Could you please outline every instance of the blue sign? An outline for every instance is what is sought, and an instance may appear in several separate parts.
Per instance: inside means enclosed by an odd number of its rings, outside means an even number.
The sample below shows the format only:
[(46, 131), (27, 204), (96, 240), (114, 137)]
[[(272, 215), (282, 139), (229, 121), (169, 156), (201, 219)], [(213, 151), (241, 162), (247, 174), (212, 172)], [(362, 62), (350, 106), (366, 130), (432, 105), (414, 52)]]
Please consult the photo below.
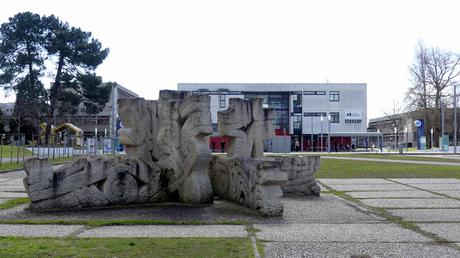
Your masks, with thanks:
[(417, 129), (417, 149), (420, 150), (423, 148), (423, 151), (425, 148), (425, 144), (422, 144), (422, 138), (426, 137), (425, 136), (425, 126), (424, 119), (419, 119), (415, 121), (414, 124)]

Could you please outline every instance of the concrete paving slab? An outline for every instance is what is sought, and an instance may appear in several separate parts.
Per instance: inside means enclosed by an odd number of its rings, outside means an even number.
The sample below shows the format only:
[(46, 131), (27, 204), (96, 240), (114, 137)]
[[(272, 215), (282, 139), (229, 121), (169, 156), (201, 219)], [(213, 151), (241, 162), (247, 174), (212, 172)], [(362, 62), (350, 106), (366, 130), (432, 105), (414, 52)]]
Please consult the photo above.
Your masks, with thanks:
[(433, 233), (437, 235), (450, 241), (456, 242), (460, 242), (460, 223), (417, 223), (418, 226), (422, 228), (422, 229)]
[(17, 178), (19, 179), (10, 179), (5, 181), (1, 181), (0, 184), (0, 186), (6, 185), (11, 186), (23, 186), (23, 179), (21, 178)]
[(456, 183), (460, 183), (460, 179), (450, 178), (389, 178), (390, 180), (395, 181), (406, 184), (439, 184), (439, 183), (443, 184)]
[(339, 221), (344, 222), (377, 221), (375, 218), (351, 206), (335, 196), (328, 194), (323, 194), (319, 197), (297, 198), (283, 198), (284, 210), (283, 218), (280, 219), (276, 218), (272, 218), (273, 221), (277, 221), (281, 220), (284, 222), (316, 222), (320, 221), (337, 222)]
[(100, 227), (84, 231), (76, 236), (80, 237), (246, 237), (247, 233), (245, 226), (231, 225), (143, 225), (141, 226), (114, 226)]
[(460, 198), (460, 190), (436, 190), (432, 192), (434, 192), (444, 194), (448, 196), (456, 198)]
[(26, 174), (24, 170), (19, 170), (21, 171), (4, 172), (0, 173), (0, 178), (25, 178), (26, 176)]
[(433, 191), (438, 190), (460, 190), (460, 183), (458, 184), (410, 184), (408, 185), (412, 186), (425, 190), (429, 190)]
[(33, 237), (63, 237), (68, 236), (73, 233), (83, 228), (83, 225), (36, 225), (14, 224), (0, 224), (0, 236), (10, 236)]
[(460, 208), (460, 201), (452, 199), (417, 199), (361, 199), (360, 201), (365, 204), (370, 206), (377, 207), (400, 208)]
[(13, 186), (9, 185), (0, 185), (0, 192), (25, 192), (25, 190), (24, 186), (20, 186), (16, 185)]
[(393, 183), (384, 179), (368, 179), (364, 178), (362, 179), (321, 179), (317, 180), (327, 185), (340, 184), (338, 185), (353, 184), (378, 184)]
[(407, 221), (420, 222), (432, 222), (436, 221), (440, 222), (444, 221), (455, 222), (460, 222), (460, 209), (392, 209), (387, 209), (391, 214), (402, 218)]
[(388, 183), (386, 184), (359, 184), (331, 185), (327, 185), (330, 187), (335, 190), (342, 191), (393, 191), (406, 190), (404, 191), (417, 190), (414, 188), (395, 183)]
[(255, 224), (254, 227), (262, 231), (256, 233), (258, 239), (270, 241), (298, 241), (321, 242), (410, 242), (427, 242), (431, 240), (415, 232), (405, 229), (394, 224), (386, 223), (372, 223), (366, 224), (362, 223), (346, 224), (330, 224), (308, 223), (293, 223), (291, 224)]
[(29, 196), (25, 193), (19, 192), (0, 192), (0, 198), (14, 198), (27, 197)]
[(377, 257), (418, 257), (422, 258), (443, 257), (460, 257), (460, 251), (450, 246), (432, 243), (332, 243), (298, 242), (291, 243), (287, 242), (266, 242), (265, 245), (265, 257), (269, 258), (274, 257), (307, 258), (339, 258), (360, 257), (364, 258)]
[(10, 180), (10, 178), (0, 178), (0, 183), (6, 181)]
[(413, 190), (415, 191), (370, 191), (352, 192), (348, 192), (347, 194), (355, 198), (446, 198), (439, 195), (434, 194), (429, 192), (417, 190)]

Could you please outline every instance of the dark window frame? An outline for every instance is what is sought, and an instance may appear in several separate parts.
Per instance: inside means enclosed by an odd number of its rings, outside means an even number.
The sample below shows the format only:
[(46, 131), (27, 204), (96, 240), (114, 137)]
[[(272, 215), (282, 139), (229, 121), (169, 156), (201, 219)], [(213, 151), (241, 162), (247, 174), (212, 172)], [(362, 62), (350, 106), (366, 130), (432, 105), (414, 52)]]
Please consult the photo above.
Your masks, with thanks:
[(330, 123), (340, 123), (340, 113), (338, 112), (329, 112), (330, 117), (331, 119), (330, 118)]
[(329, 101), (332, 102), (339, 102), (340, 100), (340, 92), (338, 91), (329, 91)]

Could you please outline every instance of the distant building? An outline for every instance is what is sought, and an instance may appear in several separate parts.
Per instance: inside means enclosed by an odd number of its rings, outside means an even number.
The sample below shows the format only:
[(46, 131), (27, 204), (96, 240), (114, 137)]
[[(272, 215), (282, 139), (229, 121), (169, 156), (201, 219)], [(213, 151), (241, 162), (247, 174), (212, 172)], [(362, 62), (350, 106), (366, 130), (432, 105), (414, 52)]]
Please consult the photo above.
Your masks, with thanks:
[(83, 130), (84, 138), (95, 136), (96, 128), (98, 136), (103, 137), (105, 136), (110, 137), (114, 136), (119, 123), (118, 114), (118, 109), (117, 100), (123, 98), (133, 98), (140, 97), (136, 93), (120, 85), (116, 85), (111, 91), (109, 100), (102, 111), (95, 115), (90, 115), (85, 113), (83, 103), (79, 108), (78, 112), (74, 115), (65, 115), (56, 117), (56, 123), (57, 125), (68, 122), (75, 125)]
[(331, 135), (331, 151), (340, 148), (350, 150), (352, 146), (357, 147), (369, 146), (368, 138), (377, 136), (376, 132), (367, 132), (367, 85), (363, 83), (178, 83), (178, 90), (185, 91), (190, 91), (194, 94), (203, 94), (211, 96), (211, 119), (216, 133), (211, 139), (211, 144), (218, 149), (222, 140), (217, 133), (217, 112), (228, 108), (229, 98), (264, 98), (264, 106), (275, 110), (276, 115), (274, 123), (276, 136), (266, 150), (287, 149), (277, 144), (285, 145), (287, 141), (276, 139), (283, 137), (289, 139), (287, 143), (289, 151), (325, 151), (327, 147), (327, 135)]
[(4, 127), (0, 129), (3, 132), (10, 132), (9, 122), (13, 114), (15, 104), (14, 102), (11, 102), (7, 103), (0, 103), (0, 109), (2, 113), (2, 118), (1, 116), (0, 121), (3, 126)]

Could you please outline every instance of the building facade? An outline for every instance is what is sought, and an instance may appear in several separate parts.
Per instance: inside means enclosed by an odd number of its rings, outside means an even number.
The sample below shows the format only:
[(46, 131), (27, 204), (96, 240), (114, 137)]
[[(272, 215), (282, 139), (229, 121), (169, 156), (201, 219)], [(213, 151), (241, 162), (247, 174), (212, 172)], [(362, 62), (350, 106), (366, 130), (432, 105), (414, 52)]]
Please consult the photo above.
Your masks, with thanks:
[(265, 107), (274, 109), (276, 114), (275, 121), (275, 139), (271, 144), (278, 144), (277, 137), (289, 137), (289, 147), (291, 151), (327, 151), (327, 136), (330, 135), (331, 150), (350, 150), (359, 146), (368, 146), (367, 137), (377, 135), (367, 132), (367, 85), (363, 83), (178, 83), (178, 90), (185, 91), (190, 91), (194, 94), (205, 94), (211, 96), (211, 116), (214, 128), (217, 134), (217, 112), (228, 108), (229, 98), (263, 98)]

